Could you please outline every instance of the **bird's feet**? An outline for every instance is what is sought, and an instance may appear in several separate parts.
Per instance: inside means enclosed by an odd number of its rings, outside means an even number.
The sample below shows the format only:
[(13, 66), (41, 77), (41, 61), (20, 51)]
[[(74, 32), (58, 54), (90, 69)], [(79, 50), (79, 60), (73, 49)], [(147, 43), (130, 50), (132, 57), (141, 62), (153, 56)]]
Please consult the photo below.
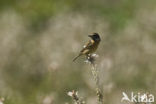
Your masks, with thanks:
[(85, 63), (86, 62), (87, 63), (94, 64), (96, 59), (98, 56), (97, 54), (88, 54), (86, 57)]

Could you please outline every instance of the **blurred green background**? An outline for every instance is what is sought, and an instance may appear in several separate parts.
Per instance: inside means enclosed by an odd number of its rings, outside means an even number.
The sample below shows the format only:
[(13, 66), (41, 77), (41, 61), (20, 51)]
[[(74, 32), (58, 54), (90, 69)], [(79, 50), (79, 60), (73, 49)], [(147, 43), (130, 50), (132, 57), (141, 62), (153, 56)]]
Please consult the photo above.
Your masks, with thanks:
[(104, 99), (106, 104), (121, 104), (122, 92), (139, 92), (156, 94), (156, 82), (155, 78), (156, 74), (156, 15), (156, 0), (1, 0), (0, 3), (0, 96), (5, 98), (4, 104), (71, 104), (72, 102), (71, 98), (67, 96), (67, 92), (73, 90), (77, 90), (87, 103), (88, 104), (96, 104), (95, 84), (90, 71), (90, 66), (84, 63), (84, 57), (79, 58), (75, 63), (72, 62), (73, 58), (77, 55), (85, 42), (89, 39), (87, 35), (97, 32), (101, 35), (102, 40), (97, 53), (100, 56), (97, 61), (100, 77), (100, 82), (103, 86), (104, 94)]

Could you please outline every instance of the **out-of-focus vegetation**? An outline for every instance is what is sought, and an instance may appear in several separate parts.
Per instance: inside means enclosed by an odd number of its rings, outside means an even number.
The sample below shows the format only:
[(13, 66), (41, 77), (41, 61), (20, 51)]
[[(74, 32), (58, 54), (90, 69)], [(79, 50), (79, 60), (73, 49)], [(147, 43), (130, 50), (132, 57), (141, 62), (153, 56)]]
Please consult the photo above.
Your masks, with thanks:
[(64, 104), (67, 102), (71, 103), (71, 99), (65, 94), (69, 91), (74, 90), (72, 89), (78, 90), (82, 97), (86, 100), (88, 104), (95, 104), (96, 100), (94, 81), (93, 81), (89, 67), (83, 61), (83, 57), (79, 58), (74, 64), (71, 60), (76, 56), (83, 45), (88, 40), (87, 35), (97, 31), (101, 36), (102, 40), (97, 53), (100, 57), (98, 59), (98, 67), (100, 71), (100, 80), (103, 85), (105, 104), (121, 104), (122, 91), (129, 92), (133, 91), (136, 92), (149, 92), (156, 95), (156, 83), (155, 79), (156, 73), (156, 14), (156, 0), (76, 0), (21, 0), (1, 0), (0, 3), (0, 96), (5, 98), (4, 104)]

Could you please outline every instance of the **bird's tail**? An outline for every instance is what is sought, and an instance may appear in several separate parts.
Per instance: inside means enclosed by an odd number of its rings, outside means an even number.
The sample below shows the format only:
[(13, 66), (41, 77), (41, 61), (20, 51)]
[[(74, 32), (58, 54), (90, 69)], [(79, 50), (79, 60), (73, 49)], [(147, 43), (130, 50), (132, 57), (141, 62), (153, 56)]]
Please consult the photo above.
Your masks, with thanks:
[(73, 61), (74, 62), (77, 58), (81, 56), (83, 54), (80, 54), (74, 58)]

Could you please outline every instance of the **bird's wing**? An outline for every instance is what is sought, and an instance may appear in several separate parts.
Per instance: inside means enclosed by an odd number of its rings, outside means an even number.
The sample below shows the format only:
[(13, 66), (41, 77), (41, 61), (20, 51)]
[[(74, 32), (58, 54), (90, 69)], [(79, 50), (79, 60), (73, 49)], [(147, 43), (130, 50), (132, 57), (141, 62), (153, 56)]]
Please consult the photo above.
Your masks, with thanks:
[(89, 47), (93, 44), (91, 40), (90, 41), (86, 43), (83, 47), (84, 49), (85, 47), (85, 49)]
[(89, 52), (89, 49), (92, 45), (93, 44), (92, 41), (90, 41), (85, 45), (84, 45), (82, 50), (80, 52), (84, 54)]

